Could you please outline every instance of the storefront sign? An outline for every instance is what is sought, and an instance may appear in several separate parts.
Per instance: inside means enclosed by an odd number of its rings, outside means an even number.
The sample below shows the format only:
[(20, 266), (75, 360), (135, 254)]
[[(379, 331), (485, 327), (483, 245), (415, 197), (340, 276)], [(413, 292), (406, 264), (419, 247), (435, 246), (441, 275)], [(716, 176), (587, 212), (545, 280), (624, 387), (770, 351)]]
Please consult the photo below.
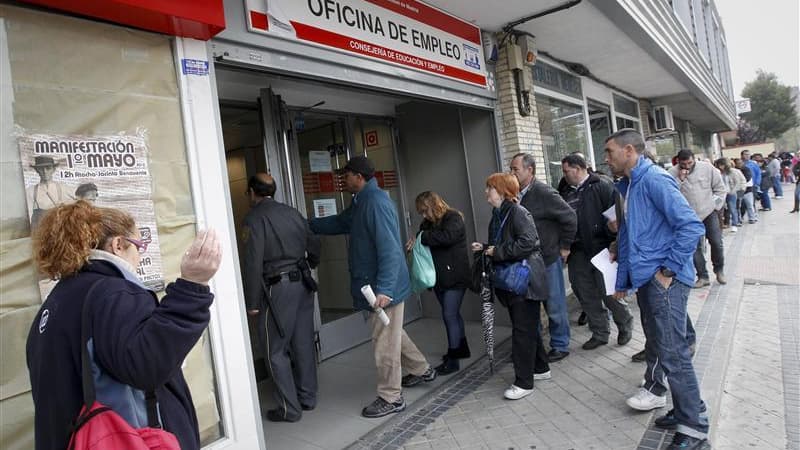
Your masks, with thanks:
[(416, 0), (245, 0), (248, 28), (251, 32), (268, 34), (288, 39), (298, 40), (369, 58), (375, 59), (464, 82), (485, 87), (487, 81), (480, 32), (478, 27)]
[[(95, 136), (32, 134), (19, 130), (16, 134), (22, 165), (28, 211), (32, 230), (36, 227), (47, 210), (79, 200), (84, 200), (102, 207), (111, 207), (123, 210), (132, 215), (141, 234), (141, 240), (149, 244), (136, 271), (142, 281), (151, 289), (162, 290), (164, 286), (161, 254), (152, 195), (151, 175), (149, 171), (148, 150), (144, 131), (134, 135), (123, 134)], [(44, 282), (39, 284), (43, 299), (52, 287), (52, 283)]]

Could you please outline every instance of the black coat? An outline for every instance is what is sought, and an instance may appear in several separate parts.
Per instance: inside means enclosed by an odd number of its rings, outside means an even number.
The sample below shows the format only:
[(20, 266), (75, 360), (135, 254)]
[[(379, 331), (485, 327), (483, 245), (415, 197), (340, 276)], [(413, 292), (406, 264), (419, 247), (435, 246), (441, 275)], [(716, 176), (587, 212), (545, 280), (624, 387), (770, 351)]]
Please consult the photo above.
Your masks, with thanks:
[(556, 190), (544, 183), (534, 179), (530, 188), (521, 200), (520, 204), (531, 213), (541, 242), (541, 250), (545, 264), (549, 266), (559, 258), (561, 249), (570, 249), (573, 240), (577, 229), (577, 218), (575, 212), (561, 197)]
[(421, 243), (430, 248), (436, 272), (436, 289), (459, 289), (469, 287), (471, 276), (467, 248), (465, 224), (461, 215), (453, 210), (449, 210), (437, 225), (425, 219), (419, 227), (422, 232)]
[[(81, 326), (82, 306), (89, 287), (98, 279), (103, 279), (94, 292), (91, 313), (95, 363), (114, 379), (140, 390), (155, 390), (164, 429), (176, 435), (182, 450), (200, 449), (198, 423), (190, 392), (180, 368), (185, 358), (205, 330), (210, 319), (209, 308), (213, 299), (208, 287), (181, 279), (167, 286), (166, 295), (159, 304), (153, 293), (125, 279), (117, 267), (107, 261), (93, 260), (78, 274), (62, 280), (56, 285), (36, 316), (29, 332), (26, 351), (35, 411), (35, 449), (40, 450), (62, 450), (67, 448), (69, 427), (83, 405), (81, 378)], [(48, 314), (43, 322), (42, 315), (45, 310)]]
[[(616, 234), (611, 232), (607, 226), (607, 219), (601, 214), (615, 204), (615, 187), (611, 181), (591, 173), (579, 191), (579, 200), (577, 212), (577, 231), (576, 238), (572, 248), (582, 250), (591, 257), (609, 246), (616, 239)], [(565, 183), (560, 188), (560, 194), (566, 199), (572, 187)]]
[[(549, 296), (549, 289), (545, 264), (540, 249), (540, 240), (537, 232), (537, 228), (531, 215), (526, 209), (512, 202), (504, 201), (499, 210), (494, 210), (492, 219), (489, 226), (490, 245), (494, 245), (495, 249), (492, 258), (492, 263), (511, 263), (527, 259), (531, 270), (531, 275), (526, 298), (539, 301), (546, 301)], [(508, 212), (508, 217), (500, 233), (500, 239), (495, 242), (494, 239), (503, 219)]]

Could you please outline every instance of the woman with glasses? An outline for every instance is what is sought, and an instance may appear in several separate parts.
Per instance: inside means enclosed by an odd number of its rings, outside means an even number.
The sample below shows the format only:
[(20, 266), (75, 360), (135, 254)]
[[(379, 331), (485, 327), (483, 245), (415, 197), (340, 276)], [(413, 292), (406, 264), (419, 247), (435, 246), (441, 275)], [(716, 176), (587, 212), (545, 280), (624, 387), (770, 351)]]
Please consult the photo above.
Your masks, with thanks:
[(540, 250), (540, 243), (537, 231), (531, 215), (526, 209), (518, 204), (519, 184), (515, 176), (505, 173), (496, 173), (488, 177), (485, 190), (488, 203), (493, 207), (492, 218), (489, 227), (489, 244), (474, 242), (471, 247), (474, 252), (483, 251), (489, 256), (496, 270), (501, 265), (526, 261), (530, 269), (530, 276), (526, 292), (520, 294), (494, 287), (495, 293), (500, 303), (508, 309), (512, 325), (512, 359), (515, 375), (515, 382), (503, 392), (506, 399), (515, 400), (528, 396), (533, 392), (534, 380), (543, 380), (551, 378), (548, 360), (539, 330), (541, 302), (547, 300), (549, 292), (546, 276), (546, 269)]
[[(435, 368), (437, 373), (443, 375), (454, 373), (460, 369), (459, 359), (470, 358), (470, 351), (465, 335), (464, 322), (460, 310), (465, 291), (469, 285), (471, 277), (467, 250), (466, 229), (462, 213), (450, 207), (436, 192), (426, 191), (419, 194), (416, 199), (416, 210), (423, 218), (420, 228), (422, 244), (430, 248), (436, 274), (436, 283), (433, 290), (440, 304), (448, 342), (448, 352), (444, 355), (442, 364)], [(417, 239), (412, 236), (405, 247), (409, 252)]]
[(213, 297), (207, 284), (218, 268), (221, 260), (220, 244), (214, 231), (200, 232), (182, 258), (181, 277), (166, 287), (166, 295), (159, 301), (154, 293), (146, 288), (136, 274), (142, 252), (147, 249), (131, 216), (121, 210), (94, 207), (84, 200), (54, 208), (44, 215), (33, 237), (34, 255), (40, 273), (58, 282), (41, 307), (33, 322), (27, 340), (27, 358), (35, 410), (35, 444), (37, 449), (66, 448), (70, 437), (70, 426), (78, 415), (84, 403), (81, 372), (82, 338), (80, 333), (84, 316), (92, 328), (87, 347), (98, 402), (108, 406), (135, 428), (147, 427), (150, 421), (145, 397), (154, 394), (158, 421), (165, 430), (175, 435), (182, 449), (200, 449), (198, 424), (190, 393), (181, 371), (181, 365), (206, 328), (209, 321), (209, 310)]

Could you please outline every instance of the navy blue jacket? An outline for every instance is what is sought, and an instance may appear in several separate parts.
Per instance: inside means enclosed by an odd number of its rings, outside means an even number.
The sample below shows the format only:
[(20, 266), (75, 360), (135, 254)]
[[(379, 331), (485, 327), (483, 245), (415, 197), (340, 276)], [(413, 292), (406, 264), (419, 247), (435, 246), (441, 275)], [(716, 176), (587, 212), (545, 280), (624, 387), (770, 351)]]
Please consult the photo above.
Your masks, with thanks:
[(352, 204), (341, 213), (335, 216), (310, 220), (311, 231), (325, 235), (350, 234), (348, 256), (351, 290), (355, 310), (371, 310), (367, 301), (361, 293), (360, 288), (369, 283), (376, 295), (383, 294), (393, 299), (391, 305), (396, 305), (411, 295), (410, 280), (402, 241), (400, 237), (398, 217), (394, 203), (378, 185), (375, 178), (371, 178), (362, 190), (354, 196)]
[(210, 318), (209, 309), (213, 299), (208, 287), (180, 279), (166, 287), (167, 294), (159, 304), (153, 293), (124, 278), (120, 270), (108, 261), (92, 260), (77, 274), (60, 281), (45, 301), (33, 322), (27, 341), (27, 359), (35, 408), (35, 444), (37, 450), (65, 449), (68, 443), (70, 426), (82, 407), (81, 364), (81, 316), (83, 303), (88, 290), (95, 280), (102, 279), (92, 296), (93, 351), (95, 363), (113, 379), (142, 391), (155, 390), (164, 429), (176, 435), (183, 450), (200, 449), (198, 424), (190, 392), (180, 369), (183, 360), (204, 331)]

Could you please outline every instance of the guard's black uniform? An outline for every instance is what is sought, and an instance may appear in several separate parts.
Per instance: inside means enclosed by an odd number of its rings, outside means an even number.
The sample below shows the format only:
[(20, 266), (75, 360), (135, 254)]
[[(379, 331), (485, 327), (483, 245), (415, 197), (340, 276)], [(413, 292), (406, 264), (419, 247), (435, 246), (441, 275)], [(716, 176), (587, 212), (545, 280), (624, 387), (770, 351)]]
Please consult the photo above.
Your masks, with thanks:
[(286, 419), (294, 421), (300, 418), (303, 408), (309, 409), (316, 406), (317, 382), (316, 362), (314, 345), (313, 292), (303, 280), (303, 271), (310, 278), (309, 267), (315, 267), (319, 261), (320, 246), (318, 238), (310, 232), (307, 222), (297, 210), (266, 197), (252, 208), (244, 219), (243, 230), (245, 245), (245, 256), (243, 264), (243, 277), (245, 297), (248, 310), (260, 310), (258, 317), (260, 339), (275, 386), (275, 395), (279, 408)]

